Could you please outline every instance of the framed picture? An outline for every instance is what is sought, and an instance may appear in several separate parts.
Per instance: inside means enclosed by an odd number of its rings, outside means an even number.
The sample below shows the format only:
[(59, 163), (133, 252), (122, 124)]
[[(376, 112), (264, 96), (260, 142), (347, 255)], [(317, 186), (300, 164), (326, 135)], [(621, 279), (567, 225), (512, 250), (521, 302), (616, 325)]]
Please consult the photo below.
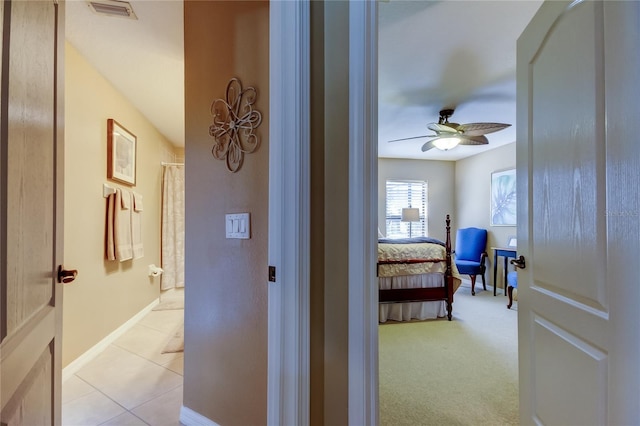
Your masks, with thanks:
[(133, 186), (136, 184), (136, 164), (137, 142), (137, 137), (113, 119), (108, 119), (107, 126), (107, 178)]
[(491, 217), (490, 226), (515, 226), (517, 217), (516, 208), (516, 169), (509, 169), (491, 173), (491, 207), (490, 211)]

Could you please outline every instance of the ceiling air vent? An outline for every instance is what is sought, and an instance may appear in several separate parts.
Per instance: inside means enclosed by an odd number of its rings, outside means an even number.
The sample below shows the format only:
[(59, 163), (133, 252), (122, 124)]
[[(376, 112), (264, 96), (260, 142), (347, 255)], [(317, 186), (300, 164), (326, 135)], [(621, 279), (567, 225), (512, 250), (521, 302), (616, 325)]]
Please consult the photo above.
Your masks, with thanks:
[(91, 10), (96, 13), (102, 15), (122, 17), (132, 19), (137, 19), (137, 18), (130, 3), (124, 1), (110, 0), (93, 0), (87, 2)]

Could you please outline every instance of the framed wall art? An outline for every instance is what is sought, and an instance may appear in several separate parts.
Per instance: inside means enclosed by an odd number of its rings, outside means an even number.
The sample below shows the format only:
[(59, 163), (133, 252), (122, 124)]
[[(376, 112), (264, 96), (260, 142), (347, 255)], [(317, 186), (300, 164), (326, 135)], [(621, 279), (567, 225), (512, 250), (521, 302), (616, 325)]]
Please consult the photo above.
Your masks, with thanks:
[(490, 226), (514, 226), (517, 224), (516, 199), (516, 169), (509, 169), (491, 173), (491, 204), (490, 213), (491, 215)]
[(113, 119), (108, 119), (107, 126), (107, 178), (116, 181), (133, 186), (135, 186), (136, 182), (137, 139), (135, 135), (130, 132), (116, 121)]

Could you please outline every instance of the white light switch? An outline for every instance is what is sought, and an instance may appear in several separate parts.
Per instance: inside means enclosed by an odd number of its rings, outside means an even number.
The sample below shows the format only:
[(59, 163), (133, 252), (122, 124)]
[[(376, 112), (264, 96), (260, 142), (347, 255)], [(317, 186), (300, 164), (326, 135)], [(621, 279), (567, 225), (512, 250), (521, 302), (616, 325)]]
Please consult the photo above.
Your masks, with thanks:
[(250, 239), (250, 213), (238, 213), (236, 214), (226, 214), (225, 217), (226, 239)]

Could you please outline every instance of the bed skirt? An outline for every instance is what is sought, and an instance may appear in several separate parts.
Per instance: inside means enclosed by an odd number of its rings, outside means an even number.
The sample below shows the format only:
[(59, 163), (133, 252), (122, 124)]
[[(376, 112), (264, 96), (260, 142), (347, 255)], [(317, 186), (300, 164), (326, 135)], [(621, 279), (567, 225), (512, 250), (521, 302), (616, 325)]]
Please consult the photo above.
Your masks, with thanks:
[[(383, 323), (389, 320), (397, 321), (401, 321), (433, 319), (446, 316), (446, 303), (443, 299), (439, 301), (396, 303), (379, 303), (379, 322)], [(432, 273), (428, 274), (411, 275), (388, 277), (379, 277), (378, 282), (380, 290), (406, 288), (417, 288), (440, 287), (443, 285), (444, 274), (440, 273)]]

